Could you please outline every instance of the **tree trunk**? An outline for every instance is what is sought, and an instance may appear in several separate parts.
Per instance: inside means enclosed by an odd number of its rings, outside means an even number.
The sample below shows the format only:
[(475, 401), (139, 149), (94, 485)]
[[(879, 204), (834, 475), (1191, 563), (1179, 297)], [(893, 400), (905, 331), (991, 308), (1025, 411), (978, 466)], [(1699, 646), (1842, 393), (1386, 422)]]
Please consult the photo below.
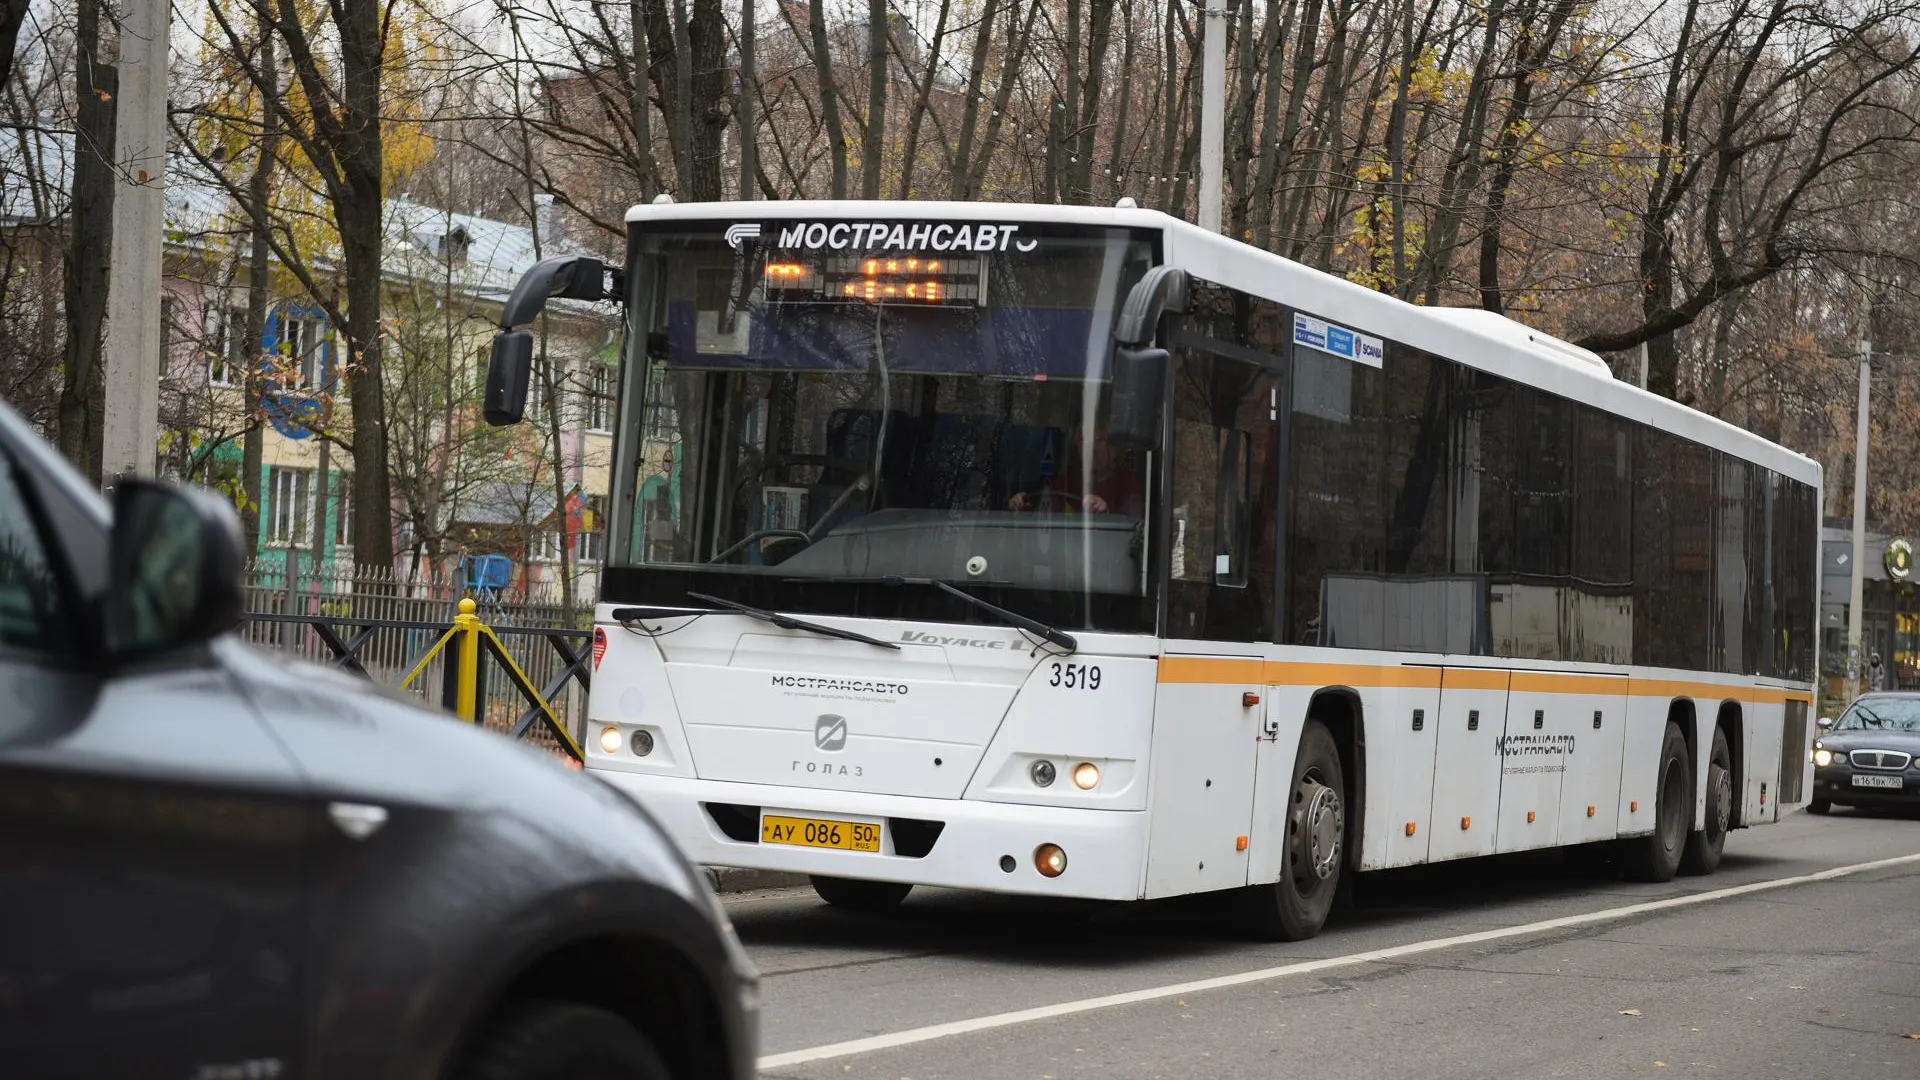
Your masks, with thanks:
[(58, 443), (64, 455), (98, 485), (108, 479), (102, 475), (103, 425), (102, 343), (108, 296), (108, 260), (111, 247), (114, 189), (117, 71), (102, 61), (101, 0), (79, 0), (76, 29), (76, 63), (77, 129), (70, 217), (71, 225), (64, 278), (67, 337), (63, 384), (58, 411)]
[(14, 54), (17, 44), (19, 30), (31, 6), (31, 0), (0, 0), (0, 87), (7, 86), (11, 78)]
[[(1106, 171), (1108, 178), (1108, 197), (1111, 201), (1131, 192), (1126, 180), (1124, 147), (1128, 132), (1130, 106), (1134, 96), (1123, 81), (1122, 91), (1118, 96), (1117, 114), (1115, 120)], [(1121, 7), (1123, 51), (1120, 69), (1130, 77), (1133, 70), (1137, 51), (1137, 43), (1133, 34), (1132, 5), (1124, 3)]]
[(831, 157), (831, 178), (830, 199), (845, 200), (848, 189), (848, 168), (845, 133), (839, 107), (833, 71), (833, 60), (827, 33), (822, 0), (809, 0), (809, 31), (812, 42), (814, 67), (820, 90), (823, 116)]
[(867, 61), (869, 72), (867, 111), (862, 144), (862, 197), (870, 200), (879, 198), (882, 180), (888, 83), (887, 64), (889, 33), (889, 6), (886, 0), (869, 0)]
[(262, 94), (262, 138), (255, 167), (250, 179), (247, 204), (250, 245), (246, 312), (240, 332), (243, 336), (243, 389), (248, 424), (242, 446), (242, 485), (246, 497), (241, 516), (248, 556), (259, 550), (263, 479), (264, 435), (261, 406), (261, 372), (264, 364), (263, 337), (269, 298), (270, 246), (268, 209), (272, 174), (276, 164), (279, 140), (277, 107), (279, 98), (276, 47), (265, 11), (259, 13), (260, 47), (259, 63), (262, 79), (269, 91)]
[(1020, 24), (1009, 21), (1009, 52), (995, 96), (979, 154), (968, 167), (968, 180), (963, 198), (977, 198), (983, 191), (985, 178), (997, 146), (998, 135), (1003, 123), (1017, 78), (1021, 70), (1040, 7), (1038, 0), (1028, 4), (1025, 22)]
[(741, 64), (741, 83), (736, 110), (740, 151), (739, 197), (742, 201), (753, 199), (757, 171), (757, 141), (758, 129), (754, 111), (757, 82), (755, 50), (757, 39), (755, 0), (742, 0), (741, 28), (739, 37)]
[(934, 33), (918, 84), (914, 106), (909, 120), (903, 148), (897, 198), (908, 199), (913, 195), (919, 139), (923, 118), (930, 114), (933, 83), (940, 64), (947, 24), (951, 9), (951, 0), (940, 0)]
[[(393, 571), (393, 547), (382, 356), (383, 210), (382, 76), (385, 28), (380, 0), (338, 0), (339, 55), (344, 111), (335, 155), (344, 190), (333, 192), (334, 211), (342, 243), (342, 267), (348, 298), (346, 332), (353, 419), (351, 442), (354, 472), (354, 553), (357, 566)], [(291, 16), (292, 0), (282, 0), (284, 16)]]
[(651, 105), (647, 92), (650, 72), (654, 63), (649, 44), (649, 30), (643, 0), (629, 0), (629, 11), (632, 24), (632, 59), (633, 69), (629, 99), (630, 119), (639, 165), (638, 187), (643, 202), (650, 202), (660, 190), (658, 165), (655, 159), (651, 119)]
[(1090, 19), (1084, 80), (1076, 122), (1077, 129), (1069, 164), (1069, 201), (1083, 203), (1091, 201), (1093, 161), (1096, 151), (1096, 134), (1102, 109), (1105, 59), (1110, 49), (1115, 0), (1090, 0)]
[(719, 0), (693, 0), (692, 19), (688, 29), (691, 61), (691, 98), (682, 111), (691, 123), (692, 140), (689, 157), (690, 182), (686, 192), (693, 201), (709, 202), (722, 200), (725, 187), (721, 149), (725, 132), (731, 125), (732, 73), (727, 64), (727, 32)]
[(950, 199), (959, 200), (967, 198), (975, 135), (977, 127), (987, 65), (992, 43), (992, 32), (999, 0), (987, 0), (979, 20), (971, 52), (966, 94), (963, 110), (961, 129), (956, 147), (948, 163)]

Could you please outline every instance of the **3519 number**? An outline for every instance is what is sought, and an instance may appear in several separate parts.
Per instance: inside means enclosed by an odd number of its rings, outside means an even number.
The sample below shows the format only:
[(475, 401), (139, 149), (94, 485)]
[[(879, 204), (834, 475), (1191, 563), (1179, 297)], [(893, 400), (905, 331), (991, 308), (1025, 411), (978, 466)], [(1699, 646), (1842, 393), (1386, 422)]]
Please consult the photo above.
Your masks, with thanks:
[(1101, 682), (1101, 669), (1096, 665), (1086, 665), (1069, 662), (1053, 662), (1051, 666), (1050, 686), (1072, 689), (1098, 690)]

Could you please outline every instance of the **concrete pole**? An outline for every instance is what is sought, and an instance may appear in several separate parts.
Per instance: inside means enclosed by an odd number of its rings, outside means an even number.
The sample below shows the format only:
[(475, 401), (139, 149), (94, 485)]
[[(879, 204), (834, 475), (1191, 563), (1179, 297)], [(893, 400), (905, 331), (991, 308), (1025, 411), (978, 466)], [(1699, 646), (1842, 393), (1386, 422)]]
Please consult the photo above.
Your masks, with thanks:
[(110, 480), (120, 474), (151, 476), (154, 472), (158, 431), (157, 394), (161, 370), (161, 286), (164, 233), (164, 190), (169, 14), (169, 0), (129, 0), (120, 33), (116, 139), (116, 185), (108, 292), (109, 304), (103, 356), (103, 474)]
[(1203, 80), (1201, 96), (1202, 122), (1199, 166), (1198, 225), (1216, 232), (1221, 228), (1223, 189), (1223, 145), (1226, 39), (1228, 31), (1226, 0), (1201, 0), (1207, 5), (1204, 10)]
[(1848, 701), (1860, 694), (1859, 680), (1863, 662), (1862, 631), (1864, 576), (1864, 529), (1865, 525), (1871, 361), (1871, 345), (1863, 321), (1863, 330), (1858, 344), (1859, 360), (1859, 379), (1853, 489), (1853, 525), (1848, 637)]

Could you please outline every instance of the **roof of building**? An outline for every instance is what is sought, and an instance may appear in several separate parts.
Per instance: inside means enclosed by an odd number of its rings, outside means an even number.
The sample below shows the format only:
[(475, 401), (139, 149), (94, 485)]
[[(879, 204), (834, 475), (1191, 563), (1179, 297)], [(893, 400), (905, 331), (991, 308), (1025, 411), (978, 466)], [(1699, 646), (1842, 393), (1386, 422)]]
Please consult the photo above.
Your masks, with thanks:
[[(400, 196), (390, 198), (385, 209), (389, 275), (397, 278), (439, 267), (451, 246), (462, 251), (454, 282), (464, 293), (495, 301), (503, 301), (519, 278), (540, 257), (581, 253), (581, 246), (553, 238), (537, 244), (534, 227), (443, 210)], [(17, 128), (0, 135), (0, 224), (56, 223), (65, 215), (72, 180), (74, 135), (71, 131)], [(222, 181), (185, 154), (172, 153), (163, 179), (168, 246), (175, 250), (212, 250), (222, 238), (238, 237), (244, 226), (234, 199)]]

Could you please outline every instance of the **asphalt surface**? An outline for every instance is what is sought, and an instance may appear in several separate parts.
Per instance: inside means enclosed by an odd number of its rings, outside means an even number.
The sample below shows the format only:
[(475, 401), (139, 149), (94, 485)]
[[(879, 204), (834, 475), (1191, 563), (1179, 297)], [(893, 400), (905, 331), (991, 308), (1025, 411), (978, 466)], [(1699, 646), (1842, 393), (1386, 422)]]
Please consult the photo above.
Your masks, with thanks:
[[(1663, 1077), (1920, 1077), (1920, 1032), (1920, 859), (1775, 887), (1768, 883), (1920, 854), (1920, 817), (1837, 811), (1732, 834), (1720, 872), (1659, 885), (1624, 884), (1607, 867), (1546, 856), (1475, 861), (1367, 876), (1321, 935), (1303, 944), (1264, 944), (1242, 938), (1218, 902), (1126, 905), (1093, 913), (1022, 899), (920, 889), (890, 918), (862, 917), (827, 908), (807, 890), (789, 889), (727, 898), (736, 926), (763, 975), (762, 1075), (769, 1078), (883, 1077), (892, 1080), (1008, 1078), (1312, 1077), (1316, 1080)], [(1709, 895), (1744, 885), (1768, 886), (1730, 896)], [(896, 1046), (843, 1046), (880, 1037)], [(1229, 986), (1185, 987), (1212, 978)]]

